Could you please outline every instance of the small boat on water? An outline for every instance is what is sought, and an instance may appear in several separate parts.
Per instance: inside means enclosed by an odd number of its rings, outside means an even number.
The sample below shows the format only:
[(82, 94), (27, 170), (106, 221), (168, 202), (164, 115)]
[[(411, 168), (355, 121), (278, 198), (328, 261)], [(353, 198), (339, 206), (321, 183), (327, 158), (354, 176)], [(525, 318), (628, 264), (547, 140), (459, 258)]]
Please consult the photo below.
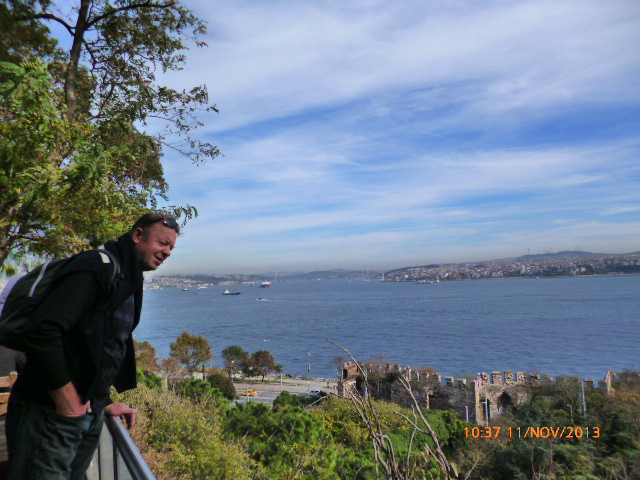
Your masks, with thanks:
[(224, 295), (240, 295), (241, 292), (230, 292), (227, 288), (223, 294)]
[(261, 283), (260, 288), (269, 288), (271, 286), (271, 282), (269, 281), (265, 281)]

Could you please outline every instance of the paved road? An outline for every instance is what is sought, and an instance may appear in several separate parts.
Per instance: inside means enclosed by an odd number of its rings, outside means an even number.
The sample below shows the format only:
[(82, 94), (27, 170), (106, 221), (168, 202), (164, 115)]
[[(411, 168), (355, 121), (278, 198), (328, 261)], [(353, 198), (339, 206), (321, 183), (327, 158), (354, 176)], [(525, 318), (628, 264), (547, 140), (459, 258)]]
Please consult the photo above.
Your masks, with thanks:
[(325, 380), (309, 380), (284, 378), (281, 380), (277, 377), (269, 377), (265, 383), (258, 381), (251, 381), (247, 382), (236, 380), (234, 384), (238, 394), (247, 389), (252, 389), (258, 392), (258, 395), (254, 397), (243, 397), (236, 400), (236, 403), (243, 403), (252, 401), (272, 404), (273, 400), (283, 391), (288, 391), (295, 394), (302, 394), (306, 393), (310, 390), (321, 390), (327, 393), (336, 393), (336, 387), (337, 383), (335, 379)]

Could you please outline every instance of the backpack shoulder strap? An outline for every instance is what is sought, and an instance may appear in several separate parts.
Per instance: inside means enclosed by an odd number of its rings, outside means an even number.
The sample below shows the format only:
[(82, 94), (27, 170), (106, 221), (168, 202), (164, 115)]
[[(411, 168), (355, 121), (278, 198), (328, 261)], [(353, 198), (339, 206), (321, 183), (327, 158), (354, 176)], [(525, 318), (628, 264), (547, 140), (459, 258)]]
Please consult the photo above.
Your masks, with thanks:
[(66, 268), (61, 273), (65, 275), (79, 271), (89, 271), (93, 273), (99, 286), (106, 291), (111, 292), (120, 280), (120, 275), (121, 271), (119, 262), (115, 255), (107, 250), (99, 249), (94, 250), (89, 250), (76, 255)]

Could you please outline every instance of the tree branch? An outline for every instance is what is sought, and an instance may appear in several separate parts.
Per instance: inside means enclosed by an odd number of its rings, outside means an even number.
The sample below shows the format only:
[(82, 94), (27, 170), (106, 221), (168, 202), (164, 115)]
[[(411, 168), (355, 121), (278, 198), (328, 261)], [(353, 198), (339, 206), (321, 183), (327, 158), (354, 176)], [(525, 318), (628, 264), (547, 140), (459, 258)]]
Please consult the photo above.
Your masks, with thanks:
[(435, 444), (437, 453), (434, 457), (444, 472), (448, 479), (452, 474), (455, 479), (457, 473), (446, 457), (440, 446), (439, 441), (433, 429), (422, 412), (416, 399), (413, 393), (409, 382), (401, 375), (400, 377), (400, 381), (409, 394), (414, 405), (415, 409), (428, 429), (429, 433)]
[(82, 47), (84, 40), (84, 35), (88, 28), (87, 21), (87, 14), (90, 4), (90, 0), (81, 0), (81, 5), (78, 14), (75, 30), (73, 34), (73, 43), (70, 51), (69, 62), (65, 75), (64, 87), (65, 99), (65, 103), (67, 107), (66, 117), (68, 124), (72, 121), (75, 114), (77, 104), (76, 89), (76, 77), (78, 69)]
[[(413, 428), (407, 452), (406, 463), (406, 468), (407, 472), (409, 470), (410, 462), (410, 455), (412, 450), (413, 444), (414, 439), (417, 432), (417, 428)], [(414, 422), (417, 423), (417, 417), (414, 409), (412, 409), (412, 411), (414, 418)]]
[(88, 42), (83, 38), (82, 42), (85, 47), (86, 50), (89, 54), (91, 58), (92, 68), (91, 70), (93, 75), (93, 71), (98, 63), (98, 62), (93, 51), (90, 43)]
[(88, 25), (90, 27), (102, 20), (108, 17), (116, 14), (122, 11), (141, 8), (168, 8), (176, 5), (176, 2), (168, 2), (163, 4), (153, 3), (150, 0), (145, 2), (139, 3), (126, 6), (115, 9), (113, 11), (100, 15), (89, 22)]
[(14, 20), (18, 22), (26, 21), (30, 20), (41, 19), (53, 20), (63, 25), (72, 36), (74, 35), (73, 27), (72, 27), (62, 19), (52, 14), (48, 13), (42, 13), (38, 14), (15, 18)]
[[(376, 459), (376, 473), (378, 473), (378, 463), (384, 468), (387, 478), (394, 480), (399, 480), (404, 479), (396, 458), (393, 444), (390, 438), (382, 430), (382, 426), (376, 409), (370, 395), (364, 400), (357, 391), (348, 397), (356, 408), (356, 412), (364, 422), (370, 433)], [(363, 376), (365, 380), (365, 384), (368, 384), (367, 375), (362, 367), (360, 362), (356, 360), (348, 349), (329, 339), (326, 340), (340, 348), (349, 356)], [(384, 454), (385, 458), (380, 454)]]

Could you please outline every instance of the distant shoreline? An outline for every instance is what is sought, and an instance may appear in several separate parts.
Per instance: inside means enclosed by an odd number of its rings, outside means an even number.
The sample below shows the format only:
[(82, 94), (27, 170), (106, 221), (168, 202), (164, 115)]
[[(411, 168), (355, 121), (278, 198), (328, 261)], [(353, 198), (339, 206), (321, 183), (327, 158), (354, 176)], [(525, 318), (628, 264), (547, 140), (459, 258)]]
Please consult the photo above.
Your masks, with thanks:
[[(538, 279), (568, 278), (597, 277), (628, 276), (640, 276), (640, 273), (635, 272), (631, 273), (619, 272), (614, 273), (591, 274), (577, 275), (559, 275), (525, 276), (495, 277), (470, 278), (452, 279), (444, 279), (439, 282), (423, 282), (411, 279), (403, 280), (359, 279), (318, 279), (314, 281), (330, 280), (328, 281), (342, 280), (346, 281), (361, 280), (373, 280), (382, 283), (408, 283), (430, 285), (441, 283), (468, 281), (497, 280), (515, 280)], [(187, 275), (179, 277), (171, 277), (169, 276), (161, 278), (175, 280), (176, 284), (172, 285), (160, 285), (153, 283), (145, 282), (145, 290), (158, 290), (182, 288), (195, 289), (206, 289), (210, 287), (216, 287), (228, 285), (244, 285), (252, 287), (259, 287), (253, 283), (241, 282), (226, 282), (218, 284), (210, 284), (204, 287), (197, 283), (190, 283), (198, 281)], [(278, 283), (296, 282), (310, 280), (284, 280)], [(0, 281), (0, 290), (4, 284)]]
[[(534, 276), (493, 277), (473, 278), (452, 279), (448, 280), (442, 280), (439, 282), (433, 282), (433, 284), (440, 283), (467, 281), (496, 280), (511, 280), (542, 279), (565, 278), (597, 277), (622, 276), (640, 276), (640, 273), (636, 272), (632, 273), (616, 272), (618, 273), (589, 274), (579, 275), (556, 275)], [(421, 283), (420, 281), (412, 280), (382, 280), (383, 283)], [(424, 284), (430, 284), (425, 282), (424, 282)]]

